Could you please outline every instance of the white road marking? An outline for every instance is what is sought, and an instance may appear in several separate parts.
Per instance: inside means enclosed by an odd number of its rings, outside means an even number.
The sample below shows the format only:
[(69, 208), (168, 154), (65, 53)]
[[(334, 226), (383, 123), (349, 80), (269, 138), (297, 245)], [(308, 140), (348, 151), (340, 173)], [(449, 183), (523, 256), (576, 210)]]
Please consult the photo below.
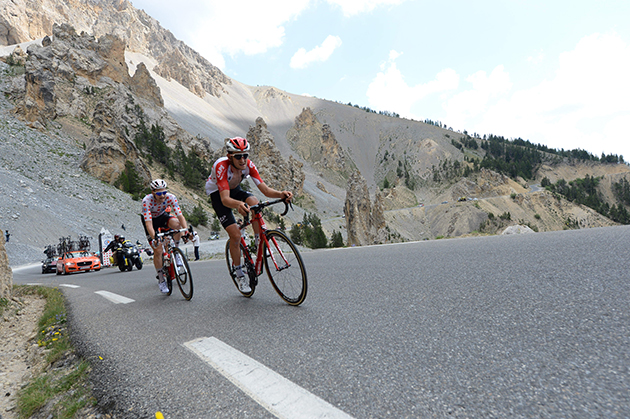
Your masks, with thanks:
[(126, 297), (113, 293), (106, 291), (96, 291), (95, 293), (100, 295), (114, 303), (117, 304), (121, 303), (124, 304), (130, 303), (136, 301), (134, 300)]
[(71, 288), (80, 288), (80, 286), (71, 284), (60, 284), (60, 286)]
[(256, 361), (214, 337), (197, 339), (183, 344), (219, 372), (253, 399), (278, 418), (296, 419), (311, 418), (337, 418), (352, 419), (352, 417), (320, 398), (312, 394)]

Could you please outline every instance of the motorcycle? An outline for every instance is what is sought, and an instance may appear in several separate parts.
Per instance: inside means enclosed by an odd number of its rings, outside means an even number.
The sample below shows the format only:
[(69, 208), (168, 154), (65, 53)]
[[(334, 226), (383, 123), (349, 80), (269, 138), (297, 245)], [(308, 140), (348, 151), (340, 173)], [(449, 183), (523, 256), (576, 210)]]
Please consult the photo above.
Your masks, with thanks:
[(131, 271), (135, 265), (138, 270), (141, 270), (143, 266), (143, 263), (137, 246), (129, 242), (125, 242), (117, 251), (117, 264), (121, 272), (126, 270)]

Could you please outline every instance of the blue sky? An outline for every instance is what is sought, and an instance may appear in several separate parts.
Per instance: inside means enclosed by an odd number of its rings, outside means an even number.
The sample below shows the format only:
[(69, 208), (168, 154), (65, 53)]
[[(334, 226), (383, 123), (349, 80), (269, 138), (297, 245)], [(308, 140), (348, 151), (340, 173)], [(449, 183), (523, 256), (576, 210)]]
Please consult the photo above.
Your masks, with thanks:
[(419, 0), (266, 0), (229, 1), (201, 0), (131, 0), (134, 6), (143, 10), (235, 80), (250, 85), (270, 85), (289, 92), (368, 107), (377, 111), (390, 111), (412, 119), (440, 121), (455, 130), (525, 139), (560, 149), (582, 148), (598, 156), (603, 152), (623, 155), (630, 162), (630, 0), (594, 0), (590, 1), (526, 0), (431, 1)]

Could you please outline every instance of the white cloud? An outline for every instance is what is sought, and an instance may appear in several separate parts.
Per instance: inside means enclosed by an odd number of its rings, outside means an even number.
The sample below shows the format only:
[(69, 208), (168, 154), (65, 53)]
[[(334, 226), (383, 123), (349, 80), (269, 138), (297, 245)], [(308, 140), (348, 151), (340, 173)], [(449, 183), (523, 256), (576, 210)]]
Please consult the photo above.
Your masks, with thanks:
[(390, 111), (398, 113), (403, 117), (418, 118), (411, 113), (411, 108), (414, 104), (428, 96), (435, 93), (440, 93), (456, 89), (459, 83), (459, 77), (455, 71), (451, 69), (445, 69), (436, 75), (435, 79), (424, 84), (420, 84), (413, 86), (409, 86), (394, 61), (398, 57), (402, 54), (395, 51), (390, 51), (390, 61), (382, 66), (383, 71), (378, 73), (368, 87), (367, 94), (368, 100), (371, 107), (377, 110)]
[(581, 39), (575, 49), (560, 55), (555, 76), (552, 80), (545, 80), (533, 88), (517, 91), (511, 96), (506, 95), (491, 105), (476, 126), (477, 132), (501, 134), (506, 136), (519, 137), (554, 147), (567, 149), (582, 148), (597, 154), (601, 152), (623, 154), (630, 158), (630, 142), (627, 137), (627, 123), (630, 119), (630, 78), (630, 46), (615, 34), (595, 34)]
[(406, 0), (325, 0), (330, 4), (338, 6), (342, 9), (342, 13), (347, 17), (349, 17), (361, 13), (370, 12), (379, 6), (398, 5), (404, 2)]
[(300, 48), (293, 56), (290, 61), (290, 67), (296, 69), (302, 69), (315, 62), (323, 62), (327, 60), (337, 48), (343, 44), (340, 37), (329, 35), (322, 44), (307, 52), (304, 48)]
[(491, 99), (500, 97), (509, 92), (512, 86), (509, 76), (505, 71), (503, 65), (499, 65), (489, 75), (484, 71), (479, 71), (465, 79), (472, 84), (472, 89), (458, 93), (449, 99), (444, 105), (447, 112), (446, 120), (450, 125), (460, 127), (466, 129), (465, 125), (471, 117), (477, 117), (485, 112)]
[(203, 25), (198, 22), (192, 26), (190, 38), (196, 40), (190, 43), (192, 47), (219, 68), (225, 68), (224, 53), (232, 56), (242, 53), (248, 55), (264, 53), (272, 48), (279, 47), (284, 42), (285, 32), (284, 24), (295, 19), (308, 7), (311, 0), (270, 0), (263, 2), (256, 0), (243, 0), (238, 2), (207, 2), (200, 5), (197, 14), (204, 17)]

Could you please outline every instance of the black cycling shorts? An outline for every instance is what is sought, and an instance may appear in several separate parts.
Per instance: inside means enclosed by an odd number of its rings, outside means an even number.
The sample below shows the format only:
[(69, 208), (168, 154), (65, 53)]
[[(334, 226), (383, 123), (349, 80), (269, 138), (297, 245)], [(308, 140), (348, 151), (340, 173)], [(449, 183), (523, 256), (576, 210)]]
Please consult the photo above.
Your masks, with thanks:
[(159, 227), (160, 228), (168, 229), (168, 222), (173, 216), (166, 212), (161, 215), (155, 218), (152, 218), (152, 222), (154, 231), (157, 233)]
[[(158, 228), (163, 228), (168, 229), (168, 222), (170, 218), (175, 217), (166, 212), (156, 218), (152, 218), (152, 223), (154, 231), (157, 235)], [(150, 242), (153, 238), (149, 236), (143, 214), (139, 214), (140, 216), (147, 240)]]
[[(220, 192), (216, 191), (210, 195), (212, 206), (223, 228), (226, 228), (232, 224), (237, 223), (231, 208), (226, 207), (221, 201)], [(230, 190), (230, 198), (245, 202), (248, 197), (253, 196), (253, 194), (243, 190), (238, 186), (235, 188)]]

